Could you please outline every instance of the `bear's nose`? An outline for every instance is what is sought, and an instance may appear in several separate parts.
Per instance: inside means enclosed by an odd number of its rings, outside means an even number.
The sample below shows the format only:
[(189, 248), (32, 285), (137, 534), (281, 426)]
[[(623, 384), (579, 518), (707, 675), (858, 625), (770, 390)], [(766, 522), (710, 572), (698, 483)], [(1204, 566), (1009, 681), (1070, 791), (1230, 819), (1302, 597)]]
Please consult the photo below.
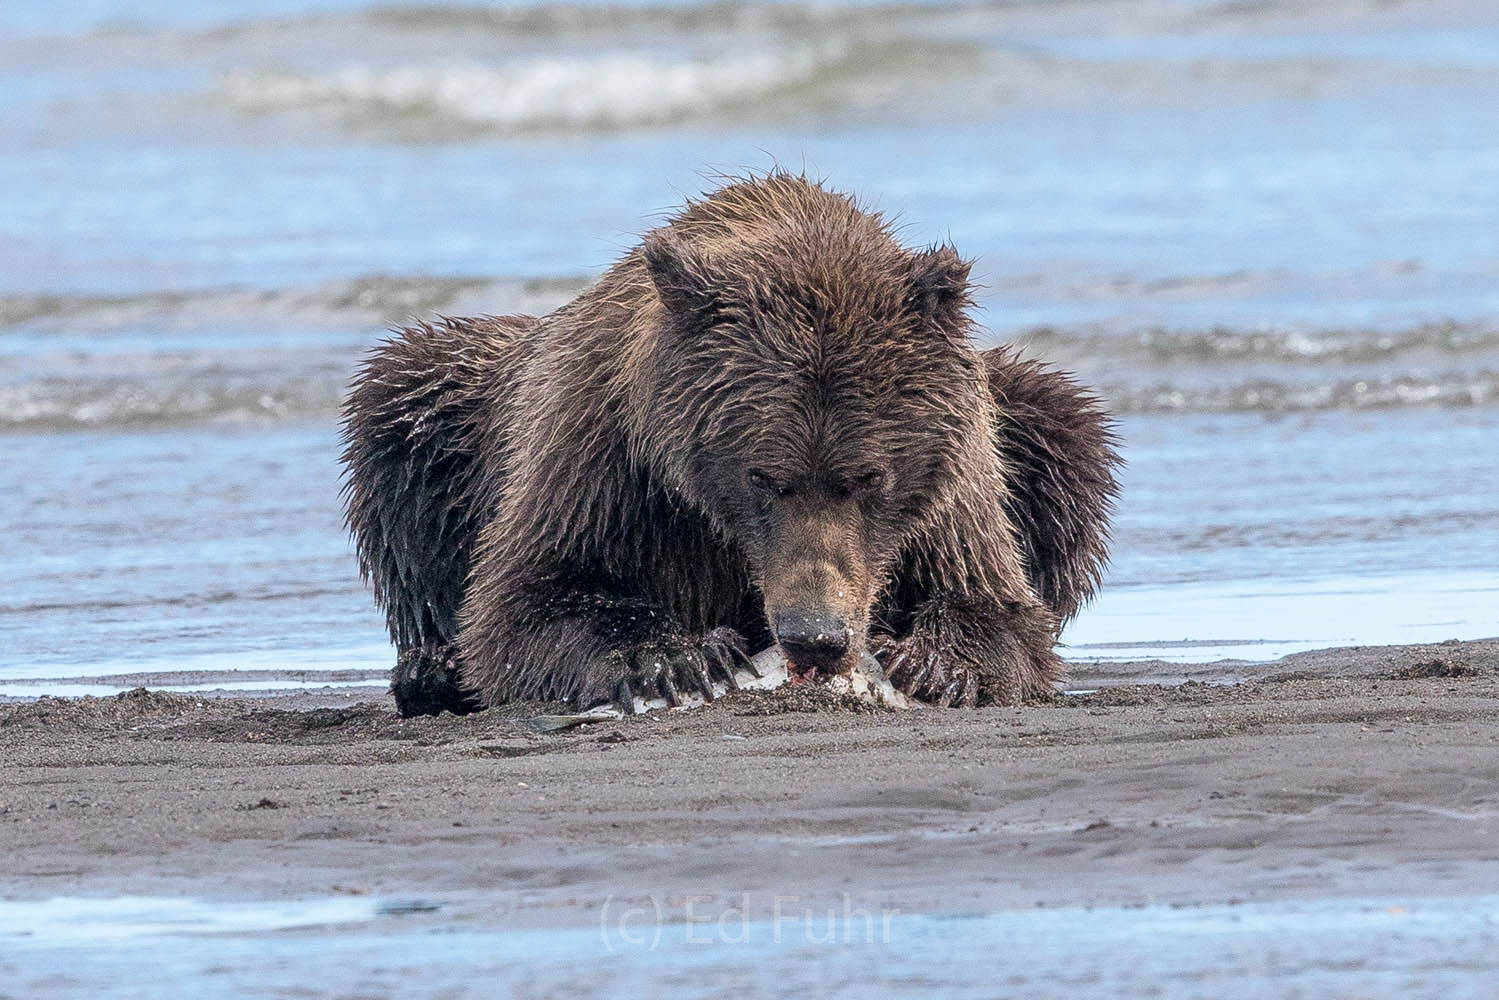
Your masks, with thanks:
[(849, 650), (850, 632), (843, 620), (836, 615), (792, 610), (775, 612), (773, 619), (777, 640), (793, 663), (804, 670), (811, 668), (823, 671), (839, 662)]

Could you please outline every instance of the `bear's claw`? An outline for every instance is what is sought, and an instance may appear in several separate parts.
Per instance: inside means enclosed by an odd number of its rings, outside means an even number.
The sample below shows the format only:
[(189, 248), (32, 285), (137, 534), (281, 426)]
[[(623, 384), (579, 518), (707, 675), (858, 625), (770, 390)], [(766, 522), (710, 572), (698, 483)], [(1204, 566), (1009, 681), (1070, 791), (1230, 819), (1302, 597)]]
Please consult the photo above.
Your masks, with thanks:
[(972, 666), (961, 662), (958, 658), (929, 648), (915, 636), (902, 640), (887, 638), (872, 645), (872, 651), (879, 660), (891, 685), (908, 696), (941, 707), (957, 705), (971, 707), (977, 704), (980, 688), (978, 671)]
[(737, 689), (736, 668), (745, 667), (758, 675), (744, 650), (742, 639), (730, 628), (718, 628), (697, 640), (667, 640), (645, 644), (632, 650), (624, 657), (627, 671), (616, 691), (615, 699), (622, 709), (633, 712), (636, 699), (647, 702), (661, 697), (671, 708), (683, 704), (689, 695), (696, 695), (711, 703), (723, 689)]

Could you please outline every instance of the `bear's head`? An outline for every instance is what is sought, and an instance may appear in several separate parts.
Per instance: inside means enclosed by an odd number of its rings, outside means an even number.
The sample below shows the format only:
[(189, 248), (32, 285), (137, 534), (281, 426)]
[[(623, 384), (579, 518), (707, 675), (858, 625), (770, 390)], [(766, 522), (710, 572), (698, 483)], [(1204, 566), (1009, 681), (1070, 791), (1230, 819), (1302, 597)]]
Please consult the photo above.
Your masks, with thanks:
[(793, 662), (803, 669), (840, 673), (853, 666), (869, 634), (871, 612), (907, 545), (952, 500), (960, 475), (980, 451), (993, 455), (983, 369), (969, 339), (969, 266), (950, 246), (910, 252), (868, 215), (850, 213), (776, 233), (703, 240), (669, 226), (648, 235), (639, 255), (662, 308), (659, 335), (638, 365), (633, 410), (640, 457), (683, 499), (703, 512), (742, 558), (763, 599), (770, 628)]

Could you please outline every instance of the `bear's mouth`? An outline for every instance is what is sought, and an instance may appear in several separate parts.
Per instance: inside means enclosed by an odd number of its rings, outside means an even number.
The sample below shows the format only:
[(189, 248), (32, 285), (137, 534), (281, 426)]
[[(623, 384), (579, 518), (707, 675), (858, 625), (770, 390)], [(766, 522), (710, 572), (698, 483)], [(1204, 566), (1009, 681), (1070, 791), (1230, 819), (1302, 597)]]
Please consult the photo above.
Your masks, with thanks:
[(804, 668), (800, 666), (788, 656), (787, 661), (787, 668), (790, 684), (797, 685), (812, 683), (819, 679), (819, 671), (816, 665)]
[(810, 664), (803, 666), (790, 656), (783, 647), (777, 646), (786, 658), (786, 665), (789, 681), (792, 685), (799, 685), (826, 681), (839, 676), (847, 677), (852, 674), (859, 657), (846, 656), (841, 659), (824, 665)]

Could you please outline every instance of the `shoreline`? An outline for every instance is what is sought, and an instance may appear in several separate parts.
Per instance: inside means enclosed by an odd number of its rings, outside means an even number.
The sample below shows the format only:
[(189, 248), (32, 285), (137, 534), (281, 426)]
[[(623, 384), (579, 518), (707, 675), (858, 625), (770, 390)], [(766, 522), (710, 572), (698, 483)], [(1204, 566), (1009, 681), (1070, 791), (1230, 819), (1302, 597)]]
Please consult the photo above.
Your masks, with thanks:
[[(139, 689), (209, 701), (254, 701), (286, 709), (342, 707), (365, 703), (380, 704), (389, 702), (388, 667), (272, 667), (259, 663), (250, 666), (131, 670), (115, 665), (97, 672), (72, 673), (62, 666), (53, 675), (21, 678), (0, 677), (0, 708), (32, 704), (43, 699), (78, 700), (88, 698), (106, 701)], [(1206, 652), (1251, 643), (1214, 640), (1141, 643), (1151, 655), (1131, 659), (1096, 654), (1086, 646), (1060, 646), (1067, 671), (1057, 686), (1058, 695), (1083, 695), (1102, 688), (1134, 684), (1174, 686), (1189, 682), (1232, 684), (1276, 678), (1303, 669), (1322, 676), (1355, 676), (1377, 668), (1380, 661), (1403, 650), (1429, 650), (1434, 657), (1451, 646), (1465, 648), (1490, 642), (1489, 637), (1421, 643), (1352, 645), (1298, 650), (1271, 659), (1227, 657), (1190, 661), (1189, 654), (1195, 646)], [(534, 711), (574, 711), (566, 705), (533, 705)], [(1266, 644), (1293, 645), (1275, 639)], [(224, 658), (238, 662), (237, 653)]]
[[(820, 906), (842, 900), (927, 915), (1040, 906), (1174, 905), (1415, 893), (1423, 897), (1493, 892), (1499, 871), (1499, 639), (1433, 645), (1329, 650), (1286, 657), (1239, 684), (1202, 682), (1215, 668), (1153, 662), (1077, 667), (1071, 684), (1100, 690), (1023, 708), (853, 712), (773, 693), (740, 694), (688, 713), (656, 713), (554, 735), (531, 732), (517, 706), (460, 718), (400, 720), (387, 702), (344, 705), (328, 694), (215, 700), (157, 693), (0, 705), (0, 725), (12, 759), (0, 782), (0, 835), (8, 845), (0, 898), (100, 895), (189, 896), (216, 899), (434, 895), (480, 907), (490, 921), (515, 928), (588, 922), (620, 894), (671, 907), (739, 905), (766, 916), (786, 890)], [(1175, 686), (1138, 682), (1166, 669), (1195, 680)]]

